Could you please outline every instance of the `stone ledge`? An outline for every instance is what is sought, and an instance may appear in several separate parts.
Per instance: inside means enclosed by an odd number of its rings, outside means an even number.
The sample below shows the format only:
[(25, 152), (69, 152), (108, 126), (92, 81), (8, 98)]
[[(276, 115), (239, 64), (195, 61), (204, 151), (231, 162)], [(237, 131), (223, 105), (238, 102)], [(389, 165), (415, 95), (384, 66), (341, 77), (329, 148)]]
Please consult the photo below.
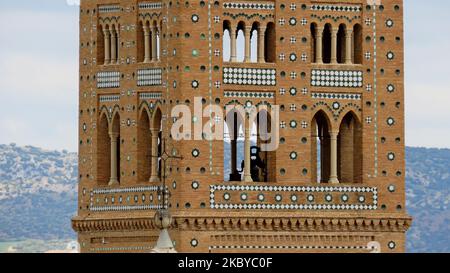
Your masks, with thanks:
[[(412, 222), (412, 218), (408, 216), (395, 218), (385, 217), (363, 217), (359, 218), (339, 217), (195, 217), (173, 216), (173, 221), (172, 228), (181, 231), (285, 231), (295, 232), (299, 231), (320, 232), (405, 232), (410, 228)], [(121, 231), (128, 231), (151, 230), (157, 229), (155, 224), (153, 218), (149, 217), (122, 219), (83, 219), (79, 217), (72, 218), (72, 228), (78, 233), (88, 232)]]

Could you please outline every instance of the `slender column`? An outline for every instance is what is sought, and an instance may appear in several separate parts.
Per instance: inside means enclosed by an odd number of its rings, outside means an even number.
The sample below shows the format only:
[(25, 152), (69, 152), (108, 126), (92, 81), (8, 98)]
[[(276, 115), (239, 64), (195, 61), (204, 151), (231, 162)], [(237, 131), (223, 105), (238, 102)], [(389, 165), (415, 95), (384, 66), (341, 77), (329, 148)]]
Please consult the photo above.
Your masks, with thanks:
[(152, 144), (151, 151), (151, 171), (150, 182), (160, 182), (160, 180), (158, 174), (158, 137), (159, 131), (156, 129), (151, 129), (151, 140), (152, 138), (151, 146)]
[(235, 174), (236, 173), (237, 163), (236, 157), (237, 153), (237, 141), (235, 140), (231, 140), (231, 174)]
[(253, 182), (253, 180), (251, 176), (251, 159), (250, 154), (251, 144), (250, 127), (251, 125), (249, 121), (248, 116), (244, 125), (245, 127), (245, 133), (244, 152), (245, 156), (244, 177), (244, 182)]
[(237, 119), (236, 114), (234, 119), (233, 126), (233, 135), (231, 141), (231, 172), (232, 174), (236, 174), (237, 172), (237, 141), (238, 131), (237, 133), (238, 128), (237, 123)]
[(245, 30), (244, 34), (245, 36), (245, 55), (244, 62), (248, 63), (251, 62), (251, 46), (250, 44), (251, 40), (251, 36), (252, 28), (250, 27), (246, 27)]
[(150, 28), (147, 26), (145, 24), (143, 28), (144, 32), (144, 43), (145, 49), (144, 62), (147, 63), (151, 61), (150, 54), (151, 56), (150, 39)]
[(162, 26), (157, 26), (157, 44), (156, 42), (157, 52), (156, 59), (159, 61), (161, 58), (161, 49), (162, 39), (161, 35), (162, 31)]
[(346, 38), (345, 36), (346, 42), (346, 48), (345, 63), (348, 64), (352, 64), (352, 38), (353, 30), (351, 29), (347, 29), (346, 34)]
[(323, 136), (319, 136), (320, 142), (320, 160), (321, 158), (320, 167), (321, 167), (320, 174), (320, 183), (324, 183), (328, 182), (325, 180), (330, 178), (326, 178), (326, 169), (327, 167), (324, 159), (329, 156), (326, 152), (325, 145), (326, 147), (324, 140), (325, 142), (325, 137)]
[(235, 62), (237, 61), (236, 46), (236, 29), (230, 23), (230, 60), (231, 62)]
[(152, 41), (151, 45), (152, 47), (152, 61), (155, 62), (157, 61), (157, 27), (155, 26), (153, 26), (151, 35)]
[(321, 64), (323, 64), (322, 47), (323, 49), (323, 32), (324, 28), (323, 27), (319, 28), (319, 26), (316, 31), (316, 63)]
[(331, 148), (330, 155), (330, 176), (329, 183), (336, 184), (340, 183), (339, 182), (337, 174), (337, 145), (338, 131), (331, 131), (330, 134), (330, 144)]
[(117, 46), (116, 48), (117, 42), (117, 34), (115, 30), (111, 31), (111, 64), (116, 64), (117, 62)]
[(338, 28), (332, 28), (332, 32), (331, 37), (332, 38), (331, 45), (331, 63), (333, 64), (337, 64), (337, 40)]
[(266, 29), (267, 28), (259, 26), (258, 39), (258, 63), (265, 63), (265, 33)]
[(109, 186), (114, 186), (119, 184), (117, 173), (118, 173), (117, 166), (118, 159), (117, 152), (118, 139), (119, 135), (118, 133), (110, 133), (111, 150), (110, 155), (111, 153), (111, 165), (110, 170), (111, 172), (110, 177)]
[(108, 29), (104, 29), (104, 64), (106, 65), (110, 63), (110, 33)]

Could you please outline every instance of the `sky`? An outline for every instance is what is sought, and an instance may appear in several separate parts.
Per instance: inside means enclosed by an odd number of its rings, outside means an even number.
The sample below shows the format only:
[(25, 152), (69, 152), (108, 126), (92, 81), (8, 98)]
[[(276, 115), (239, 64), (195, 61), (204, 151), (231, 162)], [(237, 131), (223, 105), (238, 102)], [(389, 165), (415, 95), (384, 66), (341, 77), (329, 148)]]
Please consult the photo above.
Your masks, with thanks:
[[(78, 124), (78, 8), (74, 3), (78, 0), (16, 0), (14, 1), (0, 1), (0, 94), (0, 144), (15, 143), (19, 145), (31, 145), (49, 149), (77, 151)], [(448, 68), (450, 64), (450, 36), (446, 30), (450, 23), (450, 0), (405, 0), (405, 72), (406, 88), (405, 92), (406, 122), (406, 144), (410, 146), (450, 148), (450, 76)]]

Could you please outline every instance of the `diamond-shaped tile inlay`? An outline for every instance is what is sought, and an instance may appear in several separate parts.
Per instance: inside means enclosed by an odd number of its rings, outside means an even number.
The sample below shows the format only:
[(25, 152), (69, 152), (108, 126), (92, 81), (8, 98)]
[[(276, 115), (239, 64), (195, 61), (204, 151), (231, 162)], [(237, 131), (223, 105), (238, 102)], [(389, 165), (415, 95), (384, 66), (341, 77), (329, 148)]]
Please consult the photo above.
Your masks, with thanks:
[(97, 75), (97, 88), (116, 88), (120, 87), (120, 72), (98, 72)]
[(362, 99), (362, 95), (357, 93), (335, 93), (317, 92), (313, 92), (312, 91), (311, 96), (313, 99), (331, 99), (336, 100), (334, 99), (347, 100), (360, 100)]
[(275, 8), (275, 4), (270, 2), (262, 3), (255, 3), (253, 2), (243, 3), (225, 2), (222, 6), (226, 9), (246, 9), (265, 10), (274, 10)]
[(268, 86), (276, 86), (276, 69), (247, 68), (241, 68), (231, 67), (227, 68), (227, 67), (223, 69), (223, 84), (247, 85)]
[(142, 69), (137, 71), (137, 85), (140, 86), (158, 86), (162, 85), (162, 69), (160, 68), (152, 68), (150, 69)]
[(229, 98), (262, 98), (271, 99), (275, 97), (275, 96), (274, 92), (250, 92), (232, 91), (225, 91), (224, 93), (224, 97)]
[(317, 87), (338, 87), (355, 88), (359, 88), (363, 86), (363, 71), (335, 70), (312, 70), (311, 75), (311, 85)]
[(362, 7), (359, 5), (342, 5), (320, 4), (316, 4), (311, 6), (311, 10), (316, 11), (338, 12), (360, 12), (362, 11)]

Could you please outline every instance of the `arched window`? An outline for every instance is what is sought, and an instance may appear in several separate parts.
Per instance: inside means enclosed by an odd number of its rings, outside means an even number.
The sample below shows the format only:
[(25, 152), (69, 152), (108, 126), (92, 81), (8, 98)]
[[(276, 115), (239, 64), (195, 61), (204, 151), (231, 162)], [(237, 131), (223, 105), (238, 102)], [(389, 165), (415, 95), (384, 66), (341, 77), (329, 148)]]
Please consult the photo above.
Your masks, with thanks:
[(106, 113), (102, 113), (99, 120), (97, 128), (97, 150), (96, 154), (97, 158), (97, 178), (96, 176), (98, 186), (104, 186), (108, 185), (110, 179), (111, 153), (111, 148), (109, 131), (109, 127), (108, 118)]
[(111, 175), (109, 185), (114, 185), (120, 183), (121, 179), (121, 150), (120, 148), (121, 144), (120, 139), (121, 141), (120, 122), (120, 116), (117, 111), (112, 120), (111, 125), (110, 131), (111, 155)]
[(339, 27), (338, 33), (337, 36), (337, 61), (339, 64), (343, 64), (345, 63), (346, 45), (346, 38), (345, 40), (346, 34), (346, 26), (343, 24), (342, 23)]
[(244, 159), (244, 142), (243, 119), (241, 115), (238, 111), (230, 111), (227, 115), (225, 120), (224, 127), (224, 179), (227, 181), (242, 181), (242, 176), (243, 170), (239, 168), (241, 168), (241, 163)]
[(323, 111), (319, 111), (314, 117), (311, 124), (311, 159), (313, 160), (312, 167), (312, 183), (328, 183), (330, 176), (330, 157), (331, 153), (330, 140), (330, 135), (329, 131), (330, 127), (330, 124), (326, 115)]
[(363, 62), (363, 52), (362, 45), (363, 41), (362, 32), (362, 28), (360, 24), (356, 24), (353, 29), (353, 48), (354, 46), (353, 55), (353, 63), (356, 64), (362, 64)]
[(97, 63), (100, 64), (105, 64), (105, 55), (106, 47), (105, 47), (108, 43), (108, 30), (107, 26), (103, 25), (100, 25), (100, 27), (98, 31), (97, 32)]
[(157, 182), (161, 181), (162, 175), (162, 161), (161, 163), (162, 149), (163, 138), (162, 131), (162, 113), (160, 109), (161, 108), (157, 108), (153, 115), (151, 127), (152, 142), (152, 170), (151, 175), (150, 182)]
[(222, 35), (223, 46), (222, 50), (223, 60), (225, 62), (230, 62), (231, 60), (231, 32), (232, 34), (230, 22), (226, 20), (226, 21), (223, 22), (223, 37)]
[(311, 52), (310, 54), (312, 63), (318, 63), (316, 51), (317, 44), (317, 25), (314, 23), (312, 23), (310, 28), (311, 32), (311, 37), (310, 42)]
[(250, 35), (251, 35), (250, 42), (250, 59), (252, 63), (254, 63), (258, 62), (258, 57), (259, 51), (258, 53), (259, 38), (260, 34), (259, 33), (259, 23), (255, 22), (254, 24), (253, 22), (252, 29)]
[(349, 112), (344, 117), (341, 122), (339, 131), (338, 140), (338, 175), (340, 183), (361, 183), (362, 181), (362, 127), (356, 116), (353, 112)]
[(137, 138), (138, 150), (138, 182), (146, 182), (150, 181), (151, 173), (151, 162), (152, 156), (151, 152), (152, 144), (152, 137), (150, 127), (150, 123), (149, 114), (145, 107), (141, 112), (138, 124), (138, 134)]
[(323, 63), (327, 64), (331, 63), (332, 40), (332, 27), (330, 24), (326, 24), (324, 28), (323, 34), (322, 49)]
[(111, 24), (110, 39), (111, 44), (110, 49), (111, 47), (111, 54), (110, 52), (111, 58), (111, 64), (117, 64), (117, 63), (119, 59), (119, 32), (120, 26), (115, 24), (113, 24), (112, 26)]
[(160, 21), (158, 26), (157, 27), (157, 60), (161, 60), (161, 56), (162, 52), (161, 53), (162, 41), (162, 21)]
[(240, 62), (244, 62), (245, 58), (245, 34), (246, 36), (245, 29), (245, 23), (243, 22), (239, 22), (237, 29), (237, 33), (236, 50), (237, 61)]
[(148, 38), (148, 34), (145, 33), (148, 32), (148, 28), (146, 29), (144, 28), (148, 27), (141, 21), (137, 29), (137, 58), (138, 62), (144, 62), (146, 53), (146, 43), (148, 43), (149, 42), (145, 39)]
[(275, 24), (271, 22), (267, 24), (265, 36), (265, 61), (270, 63), (274, 63), (276, 59), (276, 43)]
[(251, 141), (252, 145), (251, 154), (251, 159), (252, 165), (251, 170), (252, 178), (254, 182), (275, 182), (275, 174), (274, 170), (276, 169), (276, 156), (275, 158), (276, 153), (273, 151), (266, 151), (263, 146), (264, 144), (268, 144), (272, 141), (271, 137), (273, 137), (272, 132), (272, 125), (271, 116), (265, 108), (264, 110), (260, 110), (255, 120), (252, 124), (251, 135)]
[(152, 62), (156, 62), (158, 60), (159, 52), (158, 54), (159, 47), (158, 49), (159, 43), (159, 38), (157, 21), (153, 21), (151, 24), (150, 32), (151, 34), (151, 41), (150, 45), (151, 51), (151, 60)]

